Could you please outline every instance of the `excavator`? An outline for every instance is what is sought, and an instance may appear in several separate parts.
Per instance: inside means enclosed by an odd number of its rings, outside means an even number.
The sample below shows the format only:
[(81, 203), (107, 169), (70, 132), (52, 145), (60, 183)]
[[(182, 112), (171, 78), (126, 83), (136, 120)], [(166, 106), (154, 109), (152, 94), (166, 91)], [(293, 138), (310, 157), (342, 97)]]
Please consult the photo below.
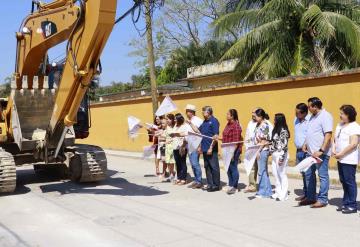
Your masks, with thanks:
[[(107, 171), (107, 162), (104, 150), (97, 146), (76, 144), (76, 138), (87, 138), (89, 129), (87, 93), (94, 77), (101, 72), (100, 56), (115, 24), (117, 0), (57, 0), (49, 3), (43, 3), (33, 0), (31, 13), (24, 19), (16, 36), (17, 43), (15, 72), (11, 84), (11, 94), (9, 98), (0, 100), (0, 193), (13, 193), (16, 188), (16, 167), (30, 164), (34, 165), (34, 169), (39, 169), (52, 165), (59, 166), (73, 182), (93, 182), (105, 180)], [(67, 40), (66, 57), (62, 65), (61, 75), (58, 81), (54, 82), (49, 73), (48, 54), (49, 49)]]

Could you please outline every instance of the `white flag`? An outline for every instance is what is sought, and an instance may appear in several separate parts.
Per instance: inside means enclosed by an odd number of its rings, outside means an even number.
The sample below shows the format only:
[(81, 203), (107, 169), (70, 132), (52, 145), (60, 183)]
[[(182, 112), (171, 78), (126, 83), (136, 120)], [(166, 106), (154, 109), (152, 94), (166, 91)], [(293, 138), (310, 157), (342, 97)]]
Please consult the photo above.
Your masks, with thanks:
[(262, 146), (248, 146), (246, 149), (244, 157), (244, 166), (248, 177), (250, 174), (256, 159), (258, 153), (261, 147)]
[(145, 124), (149, 129), (153, 129), (158, 130), (158, 126), (154, 125), (155, 124), (146, 123)]
[(153, 146), (147, 146), (143, 147), (143, 156), (144, 160), (146, 158), (150, 158), (154, 153), (156, 145), (151, 145)]
[(306, 172), (312, 165), (317, 163), (321, 163), (321, 160), (318, 160), (313, 157), (311, 157), (311, 156), (307, 158), (300, 162), (296, 167), (300, 172)]
[(175, 104), (173, 103), (172, 99), (168, 96), (167, 95), (156, 112), (155, 116), (163, 116), (167, 114), (177, 110), (177, 108)]
[(197, 151), (198, 148), (202, 140), (202, 137), (197, 136), (193, 135), (188, 135), (186, 138), (187, 143), (188, 141), (188, 153), (190, 154), (196, 151)]
[(222, 151), (222, 156), (224, 163), (225, 171), (227, 172), (229, 168), (231, 162), (234, 157), (235, 149), (236, 151), (237, 146), (236, 144), (232, 144), (228, 145), (226, 143), (221, 145)]
[(129, 132), (133, 132), (131, 131), (138, 128), (141, 121), (135, 117), (131, 116), (129, 116), (128, 119), (128, 124)]
[(135, 117), (131, 116), (128, 117), (128, 122), (129, 134), (130, 138), (136, 138), (138, 134), (137, 134), (140, 128), (140, 123), (141, 121)]

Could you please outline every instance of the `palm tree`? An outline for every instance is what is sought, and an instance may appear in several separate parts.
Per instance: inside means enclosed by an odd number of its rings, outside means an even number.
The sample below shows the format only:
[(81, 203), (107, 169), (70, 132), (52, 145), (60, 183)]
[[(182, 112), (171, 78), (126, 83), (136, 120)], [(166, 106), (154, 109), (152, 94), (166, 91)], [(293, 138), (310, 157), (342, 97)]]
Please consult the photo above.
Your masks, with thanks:
[(238, 77), (244, 81), (260, 79), (266, 79), (292, 75), (297, 75), (355, 68), (360, 60), (360, 9), (358, 1), (352, 0), (230, 0), (227, 14), (223, 15), (214, 22), (215, 34), (219, 36), (225, 34), (227, 30), (241, 27), (242, 32), (241, 36), (221, 59), (240, 58), (240, 62), (237, 68)]

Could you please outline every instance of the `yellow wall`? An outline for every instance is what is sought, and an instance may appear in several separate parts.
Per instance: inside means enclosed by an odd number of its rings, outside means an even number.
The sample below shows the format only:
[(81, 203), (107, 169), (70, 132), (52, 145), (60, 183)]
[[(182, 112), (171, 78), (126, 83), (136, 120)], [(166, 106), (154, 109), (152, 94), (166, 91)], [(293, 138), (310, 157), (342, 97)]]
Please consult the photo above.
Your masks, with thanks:
[[(205, 105), (211, 105), (214, 109), (214, 114), (220, 121), (222, 130), (226, 123), (225, 116), (228, 109), (233, 108), (238, 109), (241, 124), (245, 128), (251, 116), (251, 112), (254, 107), (263, 107), (269, 114), (272, 119), (275, 113), (281, 112), (286, 115), (292, 134), (293, 130), (294, 111), (295, 105), (301, 102), (306, 102), (309, 97), (316, 96), (323, 100), (324, 108), (334, 115), (335, 125), (338, 121), (339, 108), (343, 103), (351, 104), (360, 110), (360, 73), (351, 73), (344, 74), (336, 74), (329, 77), (322, 77), (314, 78), (308, 77), (276, 80), (272, 81), (259, 82), (255, 84), (239, 84), (239, 86), (190, 92), (183, 93), (171, 96), (182, 113), (186, 104), (190, 103), (195, 105), (199, 109)], [(127, 133), (127, 117), (130, 115), (137, 117), (144, 122), (152, 122), (151, 98), (142, 98), (138, 99), (93, 105), (92, 110), (92, 125), (90, 136), (85, 142), (95, 144), (107, 148), (131, 151), (141, 151), (143, 146), (148, 145), (147, 136), (143, 135), (135, 140), (129, 140)], [(292, 140), (290, 146), (291, 158), (294, 159), (295, 150)], [(142, 133), (147, 132), (143, 129)]]
[(227, 83), (233, 83), (235, 80), (235, 75), (232, 73), (228, 73), (226, 74), (225, 74), (210, 76), (198, 78), (191, 79), (189, 80), (191, 83), (193, 88), (197, 88), (209, 86), (216, 86), (223, 85)]

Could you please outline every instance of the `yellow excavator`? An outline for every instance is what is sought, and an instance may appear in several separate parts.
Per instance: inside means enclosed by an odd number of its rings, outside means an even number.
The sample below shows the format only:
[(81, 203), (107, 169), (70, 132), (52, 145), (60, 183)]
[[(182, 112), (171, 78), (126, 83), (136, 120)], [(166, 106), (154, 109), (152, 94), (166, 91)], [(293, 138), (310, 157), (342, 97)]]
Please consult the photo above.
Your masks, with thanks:
[[(23, 21), (19, 30), (16, 34), (17, 46), (15, 71), (11, 85), (11, 96), (7, 99), (0, 99), (0, 193), (13, 193), (16, 187), (16, 167), (26, 164), (33, 164), (36, 170), (51, 165), (61, 166), (72, 181), (83, 182), (101, 181), (106, 178), (107, 164), (105, 153), (100, 147), (89, 145), (75, 145), (75, 139), (87, 137), (89, 128), (87, 93), (92, 80), (101, 71), (100, 56), (115, 24), (117, 0), (59, 0), (49, 3), (33, 2), (31, 13)], [(62, 65), (61, 76), (57, 82), (50, 76), (47, 52), (51, 48), (67, 40), (66, 57)]]

